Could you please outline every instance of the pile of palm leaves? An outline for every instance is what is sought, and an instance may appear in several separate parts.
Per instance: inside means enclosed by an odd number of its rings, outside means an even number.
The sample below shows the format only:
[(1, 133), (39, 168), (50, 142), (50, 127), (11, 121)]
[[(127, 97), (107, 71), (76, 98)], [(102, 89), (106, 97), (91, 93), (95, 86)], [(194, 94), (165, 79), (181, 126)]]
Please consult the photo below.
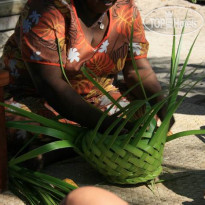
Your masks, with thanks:
[[(9, 187), (13, 192), (33, 205), (40, 204), (58, 204), (67, 193), (76, 188), (76, 187), (66, 183), (60, 180), (41, 173), (31, 171), (20, 167), (19, 164), (25, 161), (54, 150), (65, 148), (72, 147), (94, 167), (110, 181), (123, 184), (134, 184), (147, 181), (153, 179), (159, 175), (162, 169), (161, 165), (163, 157), (164, 144), (168, 141), (184, 136), (196, 134), (205, 134), (205, 130), (195, 130), (187, 131), (175, 134), (167, 138), (167, 134), (171, 117), (183, 101), (188, 93), (200, 80), (191, 85), (186, 83), (190, 76), (194, 74), (195, 70), (185, 78), (185, 72), (188, 61), (197, 38), (197, 36), (192, 45), (182, 68), (179, 71), (179, 61), (183, 35), (185, 27), (183, 28), (177, 51), (176, 51), (176, 38), (173, 34), (173, 44), (171, 62), (170, 79), (169, 90), (165, 99), (153, 106), (149, 106), (149, 101), (162, 93), (159, 93), (149, 98), (145, 96), (145, 100), (137, 100), (130, 102), (130, 104), (122, 108), (119, 104), (119, 99), (116, 101), (94, 80), (95, 74), (85, 67), (81, 68), (84, 75), (105, 95), (120, 109), (117, 120), (102, 134), (98, 133), (99, 128), (112, 106), (107, 110), (99, 121), (95, 129), (91, 130), (71, 125), (61, 123), (58, 121), (45, 118), (34, 113), (23, 110), (13, 106), (1, 103), (0, 105), (7, 107), (9, 112), (29, 118), (33, 122), (38, 122), (41, 126), (29, 124), (30, 121), (7, 122), (7, 127), (25, 130), (37, 134), (41, 134), (55, 138), (56, 141), (44, 145), (27, 153), (12, 158), (9, 162)], [(168, 111), (164, 120), (158, 128), (154, 117), (166, 102), (168, 106)], [(135, 113), (146, 104), (147, 109), (144, 116), (137, 120), (133, 121)], [(125, 135), (120, 134), (127, 122), (132, 120), (134, 127)], [(134, 68), (139, 78), (139, 74), (134, 60), (132, 48), (132, 38), (130, 44)], [(178, 99), (178, 91), (183, 88), (187, 88), (185, 95)], [(110, 134), (111, 130), (120, 122), (123, 117), (125, 119), (117, 129), (114, 134)], [(134, 88), (130, 88), (122, 97), (129, 93)], [(139, 84), (143, 87), (141, 79)]]

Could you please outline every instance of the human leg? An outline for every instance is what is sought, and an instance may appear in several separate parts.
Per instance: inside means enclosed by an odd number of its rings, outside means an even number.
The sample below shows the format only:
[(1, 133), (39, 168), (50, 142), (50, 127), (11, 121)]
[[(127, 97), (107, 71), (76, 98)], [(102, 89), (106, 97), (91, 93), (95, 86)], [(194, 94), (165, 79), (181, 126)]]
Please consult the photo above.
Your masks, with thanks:
[(61, 204), (62, 205), (128, 205), (128, 203), (121, 199), (116, 195), (112, 193), (101, 188), (95, 187), (81, 187), (83, 188), (79, 188), (73, 191), (69, 194), (68, 195)]

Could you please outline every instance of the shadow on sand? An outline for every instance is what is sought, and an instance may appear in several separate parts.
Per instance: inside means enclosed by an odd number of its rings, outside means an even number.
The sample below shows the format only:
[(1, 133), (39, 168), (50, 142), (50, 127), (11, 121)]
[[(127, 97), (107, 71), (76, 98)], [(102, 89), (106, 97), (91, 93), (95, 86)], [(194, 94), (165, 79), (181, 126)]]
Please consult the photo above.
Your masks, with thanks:
[(176, 170), (180, 169), (184, 170), (182, 172), (174, 173), (163, 173), (159, 178), (160, 180), (164, 180), (163, 185), (177, 194), (188, 198), (193, 200), (191, 202), (189, 201), (185, 201), (181, 204), (186, 205), (204, 205), (205, 203), (205, 170), (187, 170), (180, 167), (171, 167), (168, 165), (166, 165), (167, 168), (176, 169)]

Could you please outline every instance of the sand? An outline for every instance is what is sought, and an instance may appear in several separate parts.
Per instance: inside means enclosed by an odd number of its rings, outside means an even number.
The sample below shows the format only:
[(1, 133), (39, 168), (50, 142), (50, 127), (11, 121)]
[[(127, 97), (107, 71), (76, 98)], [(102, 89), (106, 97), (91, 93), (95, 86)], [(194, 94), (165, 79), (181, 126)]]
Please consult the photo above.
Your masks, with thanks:
[[(181, 0), (136, 0), (139, 9), (141, 13), (143, 19), (146, 15), (148, 13), (154, 9), (161, 7), (168, 6), (180, 6), (188, 8), (191, 8), (198, 12), (205, 18), (205, 6), (203, 5), (190, 3), (189, 1)], [(162, 35), (158, 34), (160, 33), (155, 33), (150, 31), (146, 31), (146, 37), (150, 44), (149, 56), (150, 58), (159, 57), (169, 57), (171, 53), (172, 40), (172, 36)], [(195, 63), (200, 64), (204, 63), (205, 59), (205, 26), (203, 26), (199, 37), (193, 50), (192, 58), (190, 60), (191, 63)], [(190, 34), (186, 34), (184, 37), (181, 59), (185, 59), (185, 58), (190, 47), (194, 39), (198, 32), (199, 31), (197, 31)], [(161, 11), (162, 15), (164, 15), (162, 9)]]

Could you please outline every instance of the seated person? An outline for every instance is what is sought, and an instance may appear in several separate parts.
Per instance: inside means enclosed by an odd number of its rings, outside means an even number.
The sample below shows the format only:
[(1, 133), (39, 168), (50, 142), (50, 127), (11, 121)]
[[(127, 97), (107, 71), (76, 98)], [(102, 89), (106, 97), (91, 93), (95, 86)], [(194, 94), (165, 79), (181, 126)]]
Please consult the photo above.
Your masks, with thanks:
[[(140, 75), (143, 80), (143, 85), (148, 97), (160, 91), (161, 87), (147, 59), (148, 45), (145, 35), (143, 26), (139, 12), (133, 0), (28, 0), (21, 14), (14, 33), (9, 39), (5, 46), (3, 56), (6, 68), (10, 71), (11, 77), (11, 83), (7, 90), (7, 98), (6, 102), (19, 107), (30, 110), (38, 114), (51, 118), (59, 114), (65, 118), (63, 122), (75, 122), (84, 127), (94, 128), (105, 110), (112, 104), (82, 73), (81, 68), (84, 65), (97, 75), (95, 80), (115, 99), (119, 98), (121, 94), (118, 88), (112, 84), (115, 76), (122, 71), (126, 88), (133, 86), (139, 81), (132, 64), (129, 45), (131, 40), (132, 26), (133, 24), (133, 46), (134, 58)], [(114, 116), (108, 115), (100, 127), (99, 132), (104, 132), (116, 118)], [(144, 97), (142, 90), (139, 85), (132, 92), (132, 98), (137, 99), (143, 99)], [(15, 138), (26, 138), (25, 133), (20, 131), (14, 133), (10, 131), (10, 136), (12, 143)], [(165, 105), (158, 113), (158, 116), (162, 121), (167, 111)], [(70, 84), (66, 82), (60, 66), (60, 55), (61, 53), (63, 67)], [(151, 104), (155, 104), (163, 99), (162, 95), (152, 99)], [(125, 105), (129, 103), (128, 99), (123, 98), (121, 104)], [(116, 112), (117, 108), (115, 107), (109, 112), (112, 114)], [(14, 119), (15, 117), (8, 113), (7, 118)], [(133, 126), (128, 123), (126, 124), (128, 130)], [(59, 45), (60, 53), (58, 50)]]

